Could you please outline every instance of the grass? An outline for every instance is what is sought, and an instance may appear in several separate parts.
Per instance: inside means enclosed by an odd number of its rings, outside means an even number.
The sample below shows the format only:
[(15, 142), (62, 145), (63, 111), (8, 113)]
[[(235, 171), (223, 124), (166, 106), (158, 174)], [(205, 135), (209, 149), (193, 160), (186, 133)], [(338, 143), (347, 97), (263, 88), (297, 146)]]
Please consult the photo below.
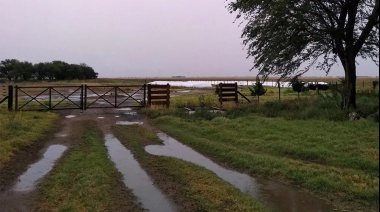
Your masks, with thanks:
[[(36, 206), (36, 211), (115, 211), (126, 210), (122, 208), (125, 203), (135, 204), (133, 208), (128, 209), (138, 211), (143, 211), (140, 206), (132, 202), (136, 201), (135, 197), (123, 194), (123, 185), (120, 174), (109, 159), (101, 134), (93, 130), (87, 130), (87, 132), (70, 152), (52, 171), (39, 187), (39, 193)], [(95, 128), (91, 122), (87, 128)]]
[(54, 125), (54, 121), (56, 121), (58, 117), (56, 114), (48, 112), (40, 113), (42, 112), (8, 112), (3, 106), (0, 110), (0, 168), (10, 161), (15, 154), (22, 148), (31, 145), (35, 142), (39, 142), (39, 141)]
[(289, 182), (325, 197), (336, 198), (347, 202), (351, 201), (358, 202), (368, 208), (378, 206), (379, 190), (379, 127), (377, 123), (363, 119), (355, 122), (339, 122), (323, 120), (288, 120), (279, 117), (269, 118), (254, 114), (246, 115), (232, 119), (222, 116), (216, 117), (210, 120), (186, 119), (173, 116), (165, 116), (155, 119), (155, 124), (168, 133), (173, 137), (220, 162), (252, 175), (259, 175), (281, 181)]
[(146, 171), (155, 179), (161, 179), (155, 182), (162, 190), (166, 190), (168, 195), (175, 200), (181, 211), (266, 211), (267, 209), (255, 202), (247, 195), (240, 192), (240, 191), (224, 181), (211, 172), (193, 164), (177, 159), (166, 157), (153, 156), (145, 152), (144, 146), (151, 144), (161, 144), (157, 136), (148, 130), (138, 126), (117, 126), (112, 129), (118, 139), (130, 150), (131, 150), (135, 157)]

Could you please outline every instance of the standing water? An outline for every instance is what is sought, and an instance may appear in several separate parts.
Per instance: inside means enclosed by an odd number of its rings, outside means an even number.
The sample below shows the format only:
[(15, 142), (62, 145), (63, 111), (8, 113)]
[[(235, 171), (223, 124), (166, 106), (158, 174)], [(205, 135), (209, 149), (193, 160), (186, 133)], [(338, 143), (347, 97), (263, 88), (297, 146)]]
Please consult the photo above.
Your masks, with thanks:
[(276, 211), (292, 211), (290, 212), (305, 211), (334, 211), (333, 206), (329, 205), (324, 201), (316, 198), (306, 193), (301, 192), (294, 188), (267, 180), (257, 178), (253, 178), (245, 174), (223, 168), (197, 152), (172, 138), (162, 133), (158, 133), (158, 137), (164, 142), (164, 146), (158, 145), (153, 145), (145, 147), (145, 150), (150, 154), (162, 156), (169, 156), (185, 160), (201, 166), (214, 172), (218, 176), (236, 187), (243, 192), (248, 194), (255, 199), (261, 202)]
[(38, 180), (45, 176), (53, 167), (55, 165), (55, 161), (59, 159), (63, 153), (67, 148), (66, 146), (60, 145), (53, 145), (48, 148), (44, 154), (42, 159), (36, 163), (31, 165), (27, 171), (19, 177), (18, 181), (14, 187), (13, 188), (14, 191), (21, 191), (19, 192), (29, 191), (33, 190)]
[(116, 167), (122, 174), (124, 178), (124, 183), (127, 187), (132, 189), (134, 194), (139, 198), (142, 203), (144, 207), (150, 211), (165, 212), (175, 211), (174, 207), (171, 204), (159, 190), (154, 186), (152, 181), (146, 172), (141, 168), (139, 164), (134, 158), (131, 152), (122, 145), (119, 140), (112, 135), (108, 133), (105, 137), (105, 144), (108, 150), (111, 160), (115, 163)]

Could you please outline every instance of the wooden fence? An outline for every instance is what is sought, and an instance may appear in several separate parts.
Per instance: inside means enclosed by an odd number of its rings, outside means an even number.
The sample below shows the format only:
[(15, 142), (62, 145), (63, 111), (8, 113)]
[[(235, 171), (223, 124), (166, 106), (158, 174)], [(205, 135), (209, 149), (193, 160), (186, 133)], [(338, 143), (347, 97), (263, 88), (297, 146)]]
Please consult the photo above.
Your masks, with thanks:
[(165, 85), (154, 85), (148, 84), (148, 105), (149, 107), (153, 105), (163, 105), (167, 107), (168, 109), (170, 106), (170, 86), (169, 84)]
[(238, 86), (237, 83), (220, 83), (219, 86), (219, 100), (220, 104), (223, 104), (223, 102), (233, 102), (238, 103), (239, 101), (238, 97), (239, 95), (245, 99), (246, 101), (251, 102), (249, 99), (238, 90)]
[(13, 105), (13, 86), (2, 86), (0, 87), (1, 91), (0, 100), (0, 104), (1, 104), (7, 101), (8, 105), (8, 110), (10, 110), (11, 112)]

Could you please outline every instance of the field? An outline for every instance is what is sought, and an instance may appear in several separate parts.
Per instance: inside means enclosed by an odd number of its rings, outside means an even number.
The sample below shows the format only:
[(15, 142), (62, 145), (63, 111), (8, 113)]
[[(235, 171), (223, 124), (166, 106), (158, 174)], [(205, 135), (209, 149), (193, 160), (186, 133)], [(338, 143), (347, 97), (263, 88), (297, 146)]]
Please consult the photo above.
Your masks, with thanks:
[[(277, 88), (267, 88), (267, 93), (259, 99), (252, 96), (246, 86), (239, 87), (240, 91), (250, 99), (251, 103), (241, 99), (239, 104), (219, 104), (214, 88), (201, 89), (176, 87), (171, 90), (171, 105), (169, 109), (158, 107), (147, 108), (137, 111), (138, 115), (115, 109), (91, 109), (87, 111), (29, 112), (7, 112), (5, 103), (0, 105), (0, 211), (12, 209), (9, 204), (19, 199), (17, 192), (13, 196), (12, 185), (31, 163), (38, 161), (42, 151), (52, 144), (64, 144), (68, 149), (49, 173), (30, 194), (26, 194), (24, 207), (48, 212), (54, 208), (71, 211), (103, 211), (107, 209), (117, 211), (143, 211), (145, 206), (141, 198), (131, 189), (123, 184), (123, 178), (109, 157), (109, 149), (105, 145), (105, 135), (114, 134), (125, 148), (131, 151), (135, 159), (147, 173), (153, 183), (173, 205), (174, 211), (262, 211), (273, 210), (273, 206), (242, 192), (206, 168), (175, 158), (148, 154), (143, 148), (150, 145), (159, 145), (163, 143), (157, 136), (157, 132), (164, 132), (209, 158), (214, 162), (224, 167), (286, 186), (291, 190), (298, 190), (324, 202), (339, 211), (379, 211), (379, 136), (378, 113), (379, 103), (378, 90), (372, 89), (372, 81), (379, 79), (358, 79), (358, 112), (361, 116), (360, 120), (350, 121), (347, 112), (340, 110), (339, 95), (326, 91), (307, 91), (299, 96), (288, 88), (281, 88), (281, 102)], [(20, 83), (24, 86), (77, 85), (85, 84), (94, 85), (138, 85), (155, 80), (171, 80), (153, 78), (149, 79), (102, 79), (86, 82)], [(124, 126), (114, 125), (119, 121), (142, 122), (142, 126)], [(338, 82), (336, 78), (310, 79), (304, 81)], [(244, 78), (232, 78), (206, 79), (200, 80), (255, 80)], [(225, 112), (217, 113), (208, 111), (210, 106), (222, 108)], [(11, 191), (8, 199), (2, 199), (1, 194)], [(191, 116), (185, 108), (191, 108), (195, 111)], [(75, 118), (70, 119), (64, 117), (73, 113)], [(280, 206), (280, 200), (272, 200)]]

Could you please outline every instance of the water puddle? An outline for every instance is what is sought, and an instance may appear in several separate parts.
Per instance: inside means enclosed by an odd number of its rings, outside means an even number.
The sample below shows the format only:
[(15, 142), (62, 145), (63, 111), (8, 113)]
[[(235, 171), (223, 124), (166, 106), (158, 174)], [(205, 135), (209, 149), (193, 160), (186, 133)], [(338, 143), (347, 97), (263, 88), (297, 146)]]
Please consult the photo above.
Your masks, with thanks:
[(117, 115), (113, 117), (117, 118), (121, 118), (120, 117), (119, 115)]
[(119, 140), (112, 135), (108, 133), (105, 137), (105, 144), (107, 148), (111, 159), (115, 164), (116, 168), (121, 172), (124, 178), (124, 183), (128, 188), (132, 189), (134, 194), (139, 198), (144, 207), (150, 211), (160, 211), (164, 212), (175, 211), (174, 207), (171, 204), (159, 190), (154, 186), (152, 181), (145, 171), (141, 168), (139, 164), (134, 158), (131, 152), (122, 145)]
[(139, 114), (136, 112), (126, 112), (123, 114), (128, 115), (135, 116)]
[(96, 117), (99, 119), (104, 119), (106, 117)]
[(66, 146), (60, 145), (51, 145), (46, 151), (43, 155), (43, 158), (39, 161), (33, 164), (29, 167), (27, 171), (18, 178), (18, 182), (16, 184), (13, 188), (14, 191), (23, 192), (29, 191), (33, 190), (38, 180), (39, 180), (45, 176), (52, 169), (55, 164), (56, 160), (57, 160), (61, 157), (63, 153), (67, 148)]
[(67, 117), (65, 118), (71, 119), (76, 117), (76, 115), (69, 115), (64, 117)]
[(115, 123), (118, 125), (128, 126), (135, 125), (143, 125), (143, 122), (135, 122), (123, 121), (119, 121)]
[(55, 135), (57, 138), (64, 138), (68, 136), (68, 134), (64, 133), (59, 133)]
[(218, 176), (233, 185), (240, 190), (245, 193), (276, 211), (290, 211), (294, 212), (301, 211), (334, 211), (333, 206), (329, 205), (324, 201), (316, 198), (306, 193), (301, 192), (295, 188), (284, 185), (267, 180), (258, 178), (253, 178), (245, 174), (223, 168), (209, 159), (165, 134), (161, 133), (158, 133), (158, 137), (164, 142), (164, 146), (156, 145), (146, 146), (145, 149), (150, 154), (161, 156), (168, 156), (178, 158), (196, 164), (212, 171)]
[(121, 108), (116, 110), (123, 111), (131, 111), (133, 109), (131, 108)]
[(192, 91), (190, 90), (183, 90), (179, 91), (176, 92), (180, 93), (190, 93)]

